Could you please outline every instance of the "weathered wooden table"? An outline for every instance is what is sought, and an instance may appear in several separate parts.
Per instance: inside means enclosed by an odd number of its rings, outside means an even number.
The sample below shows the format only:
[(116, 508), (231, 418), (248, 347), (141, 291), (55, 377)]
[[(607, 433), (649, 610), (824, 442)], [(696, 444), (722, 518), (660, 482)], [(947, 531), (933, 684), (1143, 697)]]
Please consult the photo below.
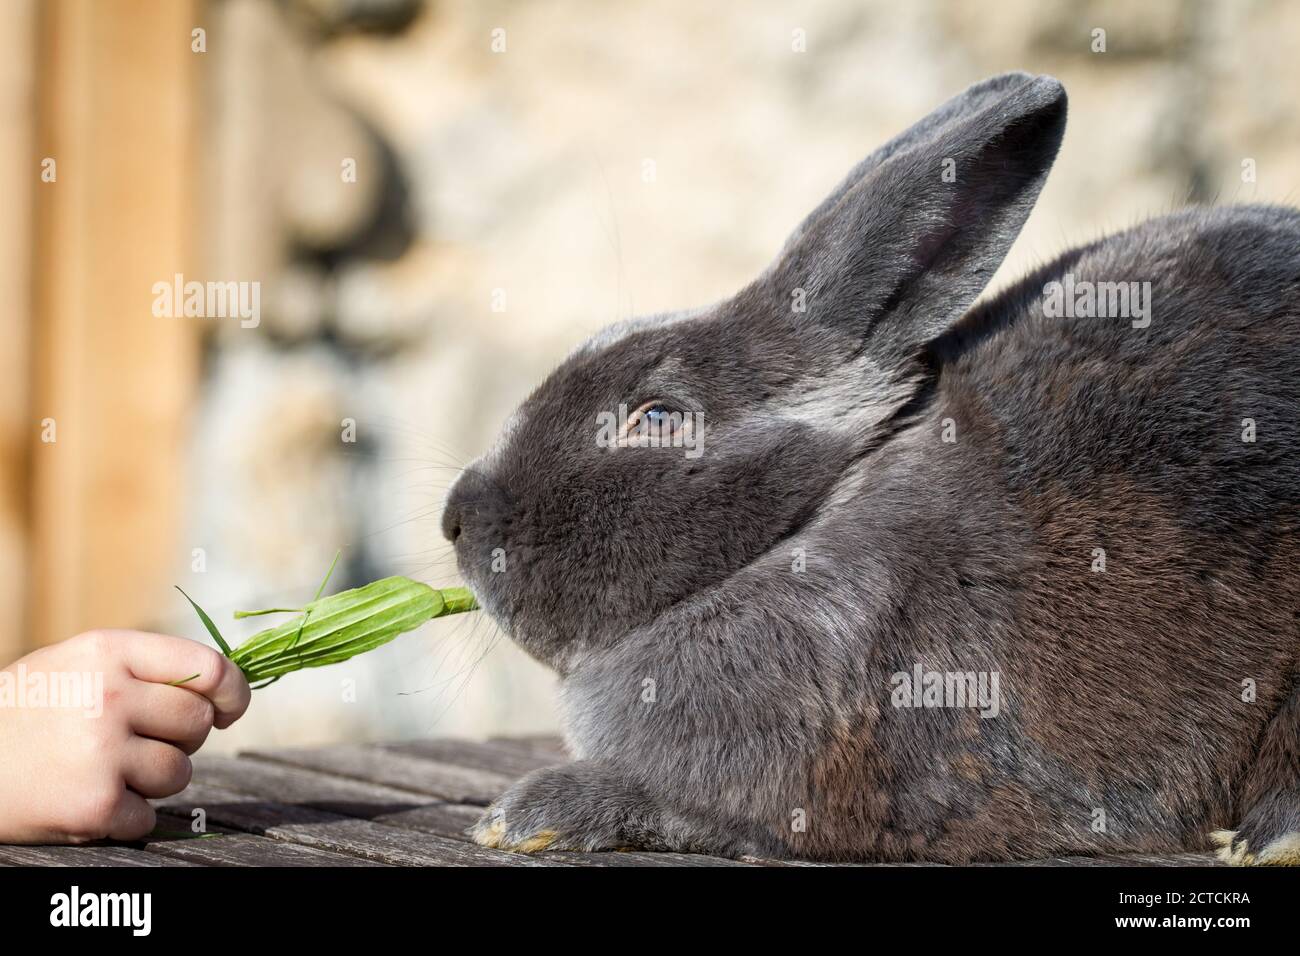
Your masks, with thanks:
[[(183, 866), (402, 866), (406, 865), (553, 866), (701, 866), (805, 865), (766, 860), (733, 860), (697, 855), (636, 852), (515, 854), (476, 846), (465, 833), (485, 806), (522, 774), (566, 759), (559, 741), (552, 738), (509, 738), (484, 743), (448, 740), (249, 751), (237, 757), (196, 756), (194, 781), (185, 792), (158, 802), (158, 831), (145, 841), (74, 847), (0, 847), (0, 865)], [(1114, 856), (1055, 858), (1022, 865), (1078, 865), (1218, 865), (1208, 853), (1161, 856)], [(202, 816), (208, 836), (196, 837), (191, 830), (196, 814)]]

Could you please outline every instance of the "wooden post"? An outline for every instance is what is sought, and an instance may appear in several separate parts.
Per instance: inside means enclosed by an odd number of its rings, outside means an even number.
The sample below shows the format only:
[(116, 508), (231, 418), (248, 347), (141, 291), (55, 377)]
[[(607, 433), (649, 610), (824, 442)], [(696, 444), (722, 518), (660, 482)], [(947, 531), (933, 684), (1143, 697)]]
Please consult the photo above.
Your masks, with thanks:
[(6, 314), (0, 321), (0, 667), (20, 656), (25, 646), (26, 614), (28, 467), (32, 429), (29, 402), (31, 263), (31, 202), (38, 182), (39, 164), (33, 152), (35, 77), (36, 6), (33, 0), (15, 0), (0, 5), (0, 181), (7, 185), (0, 234), (0, 291)]
[(191, 31), (199, 25), (191, 0), (44, 0), (39, 15), (39, 118), (35, 154), (56, 160), (57, 181), (38, 184), (36, 201), (34, 386), (29, 415), (32, 466), (29, 613), (34, 643), (56, 642), (93, 626), (147, 626), (167, 598), (178, 554), (177, 535), (184, 476), (186, 426), (197, 367), (197, 330), (195, 321), (152, 316), (152, 285), (187, 269), (195, 185), (191, 137), (200, 54), (191, 52)]

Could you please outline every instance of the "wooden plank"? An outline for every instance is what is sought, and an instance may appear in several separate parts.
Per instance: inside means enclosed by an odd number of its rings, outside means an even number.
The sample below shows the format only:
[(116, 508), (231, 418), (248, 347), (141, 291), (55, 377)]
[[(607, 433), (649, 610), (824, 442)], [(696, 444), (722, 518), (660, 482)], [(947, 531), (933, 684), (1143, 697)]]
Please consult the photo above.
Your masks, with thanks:
[(1099, 858), (1105, 861), (1106, 865), (1156, 867), (1226, 867), (1227, 864), (1219, 860), (1212, 852), (1201, 853), (1147, 854), (1109, 854)]
[(319, 748), (293, 748), (247, 751), (240, 756), (316, 770), (347, 778), (373, 782), (435, 797), (454, 803), (476, 804), (485, 806), (506, 790), (515, 780), (514, 776), (425, 759), (384, 749), (355, 744), (342, 744)]
[(12, 865), (33, 866), (81, 866), (94, 867), (191, 866), (195, 864), (185, 860), (168, 858), (146, 853), (142, 850), (119, 845), (107, 846), (18, 846), (0, 845), (0, 860)]
[[(208, 836), (152, 835), (142, 842), (143, 849), (148, 853), (208, 866), (287, 866), (364, 867), (383, 866), (387, 864), (354, 856), (291, 844), (248, 833), (243, 833), (225, 828), (208, 827)], [(190, 818), (170, 815), (164, 812), (158, 814), (158, 827), (180, 834), (189, 834)]]
[(1221, 863), (1211, 853), (1174, 853), (1170, 854), (1108, 854), (1093, 856), (1069, 856), (1022, 861), (975, 864), (981, 866), (1047, 867), (1114, 867), (1133, 866), (1156, 867), (1182, 867), (1186, 866), (1203, 867), (1226, 865)]
[[(1221, 865), (1211, 853), (1184, 853), (1161, 855), (1135, 854), (1110, 854), (1098, 856), (1071, 856), (1007, 862), (978, 862), (969, 865), (982, 868), (995, 867), (1107, 867), (1140, 866), (1171, 867), (1193, 866), (1200, 867)], [(745, 862), (766, 866), (823, 866), (926, 867), (947, 866), (947, 864), (928, 862), (890, 863), (848, 863), (826, 864), (812, 861), (792, 860), (779, 860), (746, 856), (742, 858)]]
[(669, 866), (708, 867), (750, 867), (747, 861), (695, 854), (617, 850), (585, 853), (557, 852), (548, 852), (537, 855), (539, 859), (556, 860), (580, 866), (619, 867), (656, 867)]
[[(196, 759), (196, 779), (204, 783), (341, 815), (362, 818), (398, 828), (416, 830), (470, 843), (467, 830), (483, 812), (483, 807), (439, 801), (429, 802), (427, 797), (398, 789), (291, 766), (255, 760), (201, 756)], [(646, 865), (735, 866), (737, 861), (695, 854), (602, 853), (547, 853), (534, 858), (575, 865), (629, 866)]]
[(183, 860), (204, 866), (258, 866), (363, 867), (386, 866), (391, 864), (335, 852), (330, 852), (245, 833), (230, 832), (202, 839), (151, 838), (143, 846), (149, 856)]
[(421, 795), (367, 782), (332, 776), (314, 771), (263, 761), (200, 755), (196, 760), (195, 780), (237, 792), (258, 795), (280, 803), (296, 804), (338, 815), (367, 819), (401, 828), (414, 829), (468, 842), (466, 831), (484, 811), (482, 807), (444, 802)]
[[(190, 52), (190, 31), (198, 23), (193, 0), (131, 0), (119, 3), (48, 0), (40, 5), (39, 106), (35, 154), (56, 160), (57, 181), (37, 187), (35, 204), (33, 397), (31, 418), (31, 543), (28, 608), (35, 642), (53, 643), (95, 626), (145, 626), (159, 618), (176, 571), (188, 423), (202, 320), (153, 316), (154, 284), (188, 272), (195, 188), (191, 130), (200, 55)], [(40, 421), (54, 419), (56, 441), (41, 441)]]
[(489, 744), (531, 755), (554, 758), (557, 763), (572, 759), (567, 750), (562, 739), (553, 735), (534, 735), (530, 736), (491, 737), (488, 741)]
[(212, 824), (262, 835), (286, 843), (347, 854), (382, 863), (412, 866), (531, 866), (556, 864), (534, 858), (489, 849), (428, 833), (388, 826), (365, 819), (350, 818), (304, 806), (279, 803), (254, 795), (244, 794), (207, 784), (192, 784), (182, 793), (154, 803), (175, 814), (188, 817), (194, 808), (202, 808)]
[(491, 742), (487, 743), (450, 739), (424, 739), (380, 744), (382, 749), (460, 767), (497, 773), (513, 778), (519, 778), (535, 770), (565, 762), (568, 758), (552, 753), (540, 753)]
[(746, 855), (739, 858), (744, 864), (768, 867), (883, 867), (918, 866), (938, 866), (942, 864), (891, 863), (828, 863), (817, 861), (790, 859), (778, 859)]

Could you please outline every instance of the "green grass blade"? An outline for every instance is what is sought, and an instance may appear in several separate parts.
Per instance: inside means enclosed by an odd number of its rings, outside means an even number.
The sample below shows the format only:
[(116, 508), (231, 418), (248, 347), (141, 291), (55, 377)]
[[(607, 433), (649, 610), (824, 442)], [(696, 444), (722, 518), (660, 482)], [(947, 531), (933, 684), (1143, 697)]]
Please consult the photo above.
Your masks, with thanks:
[(311, 617), (313, 606), (320, 600), (325, 588), (332, 576), (341, 555), (341, 548), (336, 553), (327, 572), (318, 589), (312, 603), (304, 610), (302, 622), (295, 636), (293, 644), (296, 645), (301, 638), (307, 620)]
[(282, 613), (301, 613), (303, 608), (268, 608), (270, 609), (250, 610), (237, 610), (233, 613), (234, 619), (238, 619)]
[(340, 558), (341, 554), (341, 548), (336, 553), (324, 579), (318, 589), (313, 600), (314, 601), (320, 600), (325, 588), (330, 580)]
[(232, 652), (230, 647), (224, 639), (215, 624), (206, 612), (185, 592), (179, 587), (175, 587), (184, 596), (194, 609), (210, 634), (226, 656), (230, 657)]

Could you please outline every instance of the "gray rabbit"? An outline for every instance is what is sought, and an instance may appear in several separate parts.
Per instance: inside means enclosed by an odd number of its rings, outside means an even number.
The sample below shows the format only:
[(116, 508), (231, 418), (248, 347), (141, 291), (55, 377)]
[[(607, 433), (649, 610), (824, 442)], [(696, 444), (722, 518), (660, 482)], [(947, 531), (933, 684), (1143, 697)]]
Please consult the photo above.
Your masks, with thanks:
[(602, 332), (576, 351), (525, 401), (490, 452), (464, 472), (449, 497), (442, 525), (478, 598), (516, 643), (560, 673), (567, 739), (575, 760), (520, 779), (472, 830), (479, 843), (513, 850), (637, 848), (824, 860), (965, 862), (1113, 852), (1162, 852), (1219, 847), (1235, 863), (1300, 863), (1300, 212), (1263, 206), (1186, 210), (1066, 253), (994, 298), (974, 304), (1030, 213), (1061, 143), (1067, 98), (1056, 79), (1009, 73), (975, 85), (866, 158), (797, 229), (768, 271), (730, 299), (702, 309), (635, 320)]

